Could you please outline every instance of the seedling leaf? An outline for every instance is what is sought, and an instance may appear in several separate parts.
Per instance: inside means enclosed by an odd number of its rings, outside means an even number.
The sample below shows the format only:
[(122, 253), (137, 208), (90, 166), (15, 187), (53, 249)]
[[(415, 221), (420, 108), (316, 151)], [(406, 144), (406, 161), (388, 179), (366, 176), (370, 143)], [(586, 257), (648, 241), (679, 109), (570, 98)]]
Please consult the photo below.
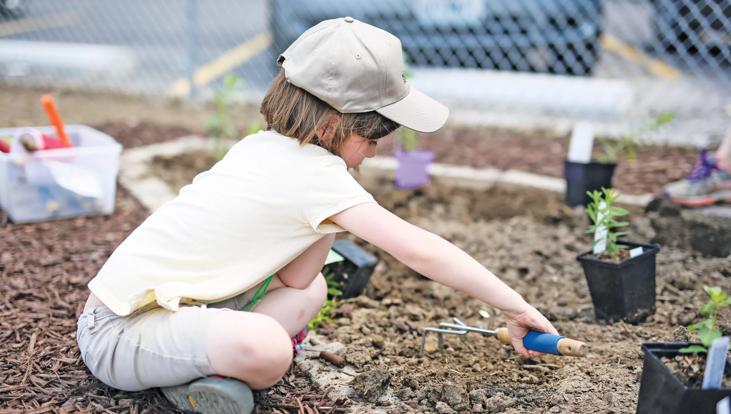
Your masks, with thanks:
[(645, 133), (650, 132), (670, 122), (674, 117), (673, 113), (669, 112), (662, 112), (652, 121), (617, 139), (604, 139), (598, 140), (602, 147), (603, 153), (598, 155), (597, 159), (602, 162), (607, 162), (616, 163), (622, 155), (629, 160), (635, 160), (637, 156), (637, 149), (642, 143), (642, 137)]
[[(717, 286), (712, 287), (704, 286), (704, 290), (711, 300), (709, 303), (702, 304), (698, 309), (698, 314), (706, 319), (704, 319), (688, 326), (688, 330), (695, 333), (704, 346), (689, 347), (684, 349), (697, 349), (695, 352), (707, 352), (707, 348), (711, 345), (714, 340), (721, 337), (722, 333), (717, 327), (717, 322), (719, 310), (724, 307), (731, 306), (731, 298), (729, 298), (727, 293)], [(702, 348), (702, 351), (697, 350), (698, 347)], [(687, 352), (693, 352), (695, 351), (684, 351)]]
[(706, 347), (710, 347), (711, 343), (716, 339), (721, 337), (721, 332), (718, 330), (701, 330), (698, 332), (698, 336), (701, 341)]
[(331, 267), (326, 266), (323, 270), (322, 273), (326, 281), (328, 297), (318, 313), (307, 325), (309, 330), (314, 330), (321, 325), (332, 323), (333, 321), (331, 316), (339, 304), (338, 300), (340, 296), (342, 296), (341, 284), (336, 279), (335, 274)]
[(706, 317), (710, 316), (713, 310), (713, 304), (709, 303), (705, 303), (707, 304), (703, 304), (699, 307), (698, 314), (701, 316)]
[[(587, 229), (587, 233), (594, 233), (594, 241), (593, 248), (599, 244), (606, 243), (606, 248), (605, 252), (611, 257), (617, 257), (622, 249), (627, 248), (617, 243), (619, 237), (623, 236), (627, 233), (616, 231), (620, 228), (628, 226), (630, 222), (617, 220), (617, 217), (629, 215), (628, 210), (612, 205), (619, 196), (618, 192), (611, 188), (602, 188), (602, 191), (588, 191), (587, 195), (591, 198), (592, 202), (587, 206), (587, 213), (591, 221)], [(595, 250), (595, 253), (600, 253)]]
[(704, 346), (698, 345), (690, 345), (692, 346), (685, 347), (678, 350), (679, 353), (703, 353), (707, 352), (707, 350)]
[(716, 303), (722, 302), (726, 300), (727, 298), (727, 294), (720, 289), (722, 288), (715, 286), (717, 287), (706, 287), (705, 289), (707, 293), (710, 297), (713, 302)]

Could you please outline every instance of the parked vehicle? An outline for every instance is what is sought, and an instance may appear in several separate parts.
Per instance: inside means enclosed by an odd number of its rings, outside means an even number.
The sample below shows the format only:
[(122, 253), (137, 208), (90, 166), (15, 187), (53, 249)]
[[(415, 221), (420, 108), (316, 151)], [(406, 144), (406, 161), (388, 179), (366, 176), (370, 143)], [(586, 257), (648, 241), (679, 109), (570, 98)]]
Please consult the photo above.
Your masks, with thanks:
[(20, 12), (22, 4), (22, 0), (0, 0), (0, 14), (4, 15), (13, 16)]
[(653, 0), (656, 34), (662, 48), (669, 52), (678, 54), (685, 60), (701, 60), (718, 66), (731, 64), (731, 0)]
[(306, 29), (323, 20), (343, 16), (350, 16), (389, 31), (401, 39), (408, 63), (417, 66), (444, 66), (561, 73), (566, 74), (586, 75), (591, 73), (598, 59), (603, 11), (601, 0), (369, 0), (311, 0), (303, 2), (288, 0), (272, 0), (270, 19), (274, 55), (278, 55)]

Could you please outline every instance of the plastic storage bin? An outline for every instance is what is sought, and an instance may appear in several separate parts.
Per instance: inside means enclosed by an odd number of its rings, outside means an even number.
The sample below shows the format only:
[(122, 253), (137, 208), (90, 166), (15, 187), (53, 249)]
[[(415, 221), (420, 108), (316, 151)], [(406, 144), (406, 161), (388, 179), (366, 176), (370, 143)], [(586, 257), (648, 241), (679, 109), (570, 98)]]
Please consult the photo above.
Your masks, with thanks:
[[(84, 125), (67, 125), (65, 129), (74, 147), (36, 151), (31, 153), (15, 148), (9, 153), (0, 153), (0, 205), (14, 223), (22, 223), (88, 215), (111, 214), (114, 209), (119, 158), (122, 146), (108, 135)], [(0, 129), (0, 139), (17, 140), (20, 135), (31, 130), (35, 130), (47, 135), (56, 136), (55, 129), (50, 127)]]

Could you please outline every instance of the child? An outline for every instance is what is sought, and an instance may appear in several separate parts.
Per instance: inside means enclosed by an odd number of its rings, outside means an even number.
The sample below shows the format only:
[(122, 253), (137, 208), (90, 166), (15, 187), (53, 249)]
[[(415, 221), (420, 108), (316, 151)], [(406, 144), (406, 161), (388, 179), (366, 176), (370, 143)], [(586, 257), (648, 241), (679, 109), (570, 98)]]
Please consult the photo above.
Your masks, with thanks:
[(214, 168), (197, 176), (178, 196), (157, 210), (119, 246), (89, 285), (92, 293), (78, 322), (77, 339), (83, 360), (95, 377), (115, 388), (131, 391), (159, 387), (178, 408), (203, 412), (250, 412), (253, 402), (250, 389), (269, 388), (283, 376), (293, 360), (291, 340), (320, 309), (326, 297), (326, 284), (320, 272), (336, 232), (345, 230), (381, 248), (424, 276), (466, 293), (504, 312), (515, 349), (524, 357), (539, 355), (523, 348), (522, 340), (528, 329), (557, 333), (554, 328), (539, 312), (475, 260), (443, 238), (405, 222), (377, 204), (347, 171), (375, 154), (377, 141), (402, 126), (431, 133), (446, 123), (448, 109), (405, 83), (401, 43), (395, 36), (349, 17), (324, 21), (304, 33), (278, 59), (281, 69), (261, 105), (268, 129), (240, 140)]

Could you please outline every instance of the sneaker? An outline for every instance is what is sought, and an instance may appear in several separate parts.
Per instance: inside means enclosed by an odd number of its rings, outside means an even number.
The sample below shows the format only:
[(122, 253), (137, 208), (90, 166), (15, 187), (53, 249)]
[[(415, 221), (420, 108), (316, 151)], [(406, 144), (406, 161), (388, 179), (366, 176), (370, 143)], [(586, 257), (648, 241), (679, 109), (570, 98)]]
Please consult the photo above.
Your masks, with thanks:
[(685, 179), (671, 183), (665, 186), (662, 193), (676, 203), (682, 205), (689, 207), (697, 207), (708, 206), (721, 201), (731, 202), (731, 174), (718, 168), (714, 158), (708, 155), (705, 149), (701, 151), (699, 160), (692, 171)]
[(189, 383), (177, 386), (159, 388), (164, 396), (177, 408), (183, 411), (208, 414), (238, 414), (242, 413), (247, 414), (252, 413), (254, 406), (253, 392), (245, 383), (232, 378), (217, 376), (211, 376), (193, 381)]

